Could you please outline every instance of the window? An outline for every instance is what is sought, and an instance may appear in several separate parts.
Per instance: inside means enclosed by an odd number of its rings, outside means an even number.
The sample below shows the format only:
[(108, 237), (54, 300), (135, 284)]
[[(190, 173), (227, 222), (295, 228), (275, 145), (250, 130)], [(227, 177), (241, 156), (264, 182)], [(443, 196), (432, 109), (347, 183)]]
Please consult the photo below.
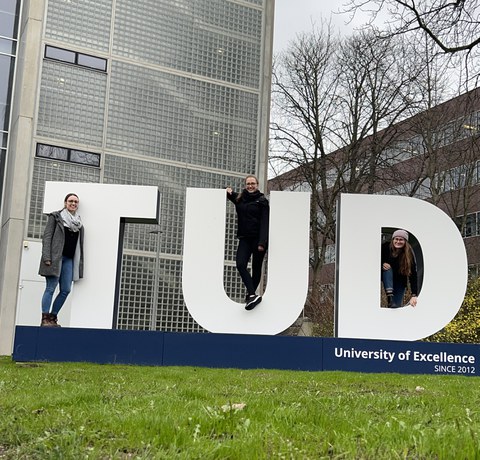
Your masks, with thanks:
[[(464, 216), (459, 216), (454, 219), (454, 221), (461, 232), (463, 238), (479, 236), (480, 234), (480, 211), (475, 213), (471, 213)], [(463, 224), (463, 229), (461, 228)]]
[(76, 53), (75, 52), (62, 49), (49, 46), (46, 46), (45, 51), (45, 57), (48, 58), (70, 63), (75, 63), (75, 57)]
[(326, 246), (325, 253), (324, 263), (326, 264), (330, 264), (335, 262), (335, 257), (336, 253), (335, 249), (336, 249), (334, 244), (330, 244)]
[(42, 144), (37, 144), (36, 156), (38, 157), (63, 161), (97, 167), (100, 167), (100, 154), (60, 147)]
[(80, 66), (98, 70), (106, 72), (107, 66), (107, 60), (105, 59), (73, 51), (55, 47), (47, 45), (45, 48), (45, 58), (47, 58), (59, 61), (75, 64)]
[(480, 277), (480, 265), (478, 264), (470, 264), (468, 267), (468, 276), (470, 280), (476, 279), (476, 278)]
[(475, 214), (469, 214), (467, 217), (465, 224), (464, 232), (464, 236), (467, 237), (473, 236), (477, 235), (477, 215)]

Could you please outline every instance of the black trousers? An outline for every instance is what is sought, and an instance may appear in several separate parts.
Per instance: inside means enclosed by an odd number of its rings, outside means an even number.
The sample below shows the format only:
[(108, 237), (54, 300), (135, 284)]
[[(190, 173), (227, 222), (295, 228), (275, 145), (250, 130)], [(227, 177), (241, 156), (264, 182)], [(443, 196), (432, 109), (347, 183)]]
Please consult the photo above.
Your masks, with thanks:
[[(250, 295), (254, 294), (260, 282), (262, 273), (262, 264), (266, 251), (258, 251), (258, 238), (241, 238), (240, 237), (236, 255), (236, 266), (238, 271), (247, 290), (247, 294)], [(252, 276), (247, 267), (251, 256), (252, 258)]]

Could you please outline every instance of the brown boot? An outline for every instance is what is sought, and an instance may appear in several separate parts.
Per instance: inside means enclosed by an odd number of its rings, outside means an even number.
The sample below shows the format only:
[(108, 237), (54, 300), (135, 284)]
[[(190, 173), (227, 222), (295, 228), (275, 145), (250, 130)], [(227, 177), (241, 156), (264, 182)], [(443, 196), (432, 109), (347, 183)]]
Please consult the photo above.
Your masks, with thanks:
[(50, 319), (50, 314), (48, 313), (42, 313), (42, 317), (40, 326), (43, 327), (47, 327), (51, 326)]
[(393, 306), (393, 294), (387, 293), (387, 306), (388, 308), (392, 308)]
[(52, 313), (50, 313), (49, 316), (50, 326), (53, 327), (61, 327), (57, 322), (57, 315)]

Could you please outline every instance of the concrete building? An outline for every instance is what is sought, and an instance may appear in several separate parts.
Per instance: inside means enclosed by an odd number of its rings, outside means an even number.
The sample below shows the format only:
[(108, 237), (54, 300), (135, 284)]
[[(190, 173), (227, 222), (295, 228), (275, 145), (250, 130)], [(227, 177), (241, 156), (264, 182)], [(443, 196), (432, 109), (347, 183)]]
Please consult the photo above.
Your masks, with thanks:
[[(185, 187), (224, 188), (227, 184), (240, 189), (245, 173), (256, 173), (264, 186), (266, 179), (266, 169), (272, 50), (274, 0), (85, 0), (72, 2), (61, 0), (6, 0), (0, 7), (0, 102), (2, 129), (1, 159), (0, 298), (0, 354), (10, 354), (17, 306), (26, 291), (20, 272), (22, 252), (30, 241), (40, 241), (46, 219), (41, 210), (45, 181), (64, 181), (158, 186), (162, 196), (160, 226), (127, 225), (124, 241), (120, 295), (116, 324), (118, 328), (172, 331), (201, 331), (184, 306), (180, 283)], [(239, 299), (244, 295), (234, 264), (234, 210), (228, 209), (225, 284), (228, 294)], [(109, 203), (98, 203), (107, 210)]]

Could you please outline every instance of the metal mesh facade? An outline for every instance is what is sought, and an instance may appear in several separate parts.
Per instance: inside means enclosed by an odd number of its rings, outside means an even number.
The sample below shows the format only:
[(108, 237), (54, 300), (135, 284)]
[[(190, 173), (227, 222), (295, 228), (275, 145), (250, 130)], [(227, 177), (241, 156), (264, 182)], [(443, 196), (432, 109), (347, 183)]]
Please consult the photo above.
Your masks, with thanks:
[[(43, 45), (74, 51), (78, 55), (90, 55), (107, 60), (106, 72), (83, 67), (78, 63), (44, 58), (40, 85), (36, 143), (100, 154), (100, 167), (77, 164), (38, 157), (34, 159), (28, 229), (29, 238), (40, 238), (46, 220), (41, 211), (45, 180), (56, 180), (158, 186), (161, 194), (161, 225), (126, 224), (117, 327), (127, 329), (151, 329), (169, 331), (202, 331), (185, 308), (181, 288), (181, 276), (186, 187), (241, 188), (245, 174), (255, 172), (259, 161), (267, 161), (263, 154), (258, 154), (263, 66), (264, 45), (265, 0), (142, 0), (135, 2), (124, 0), (88, 0), (81, 3), (49, 0)], [(234, 206), (227, 205), (226, 245), (224, 279), (226, 293), (238, 302), (244, 299), (243, 285), (235, 269), (234, 256), (236, 247)]]

